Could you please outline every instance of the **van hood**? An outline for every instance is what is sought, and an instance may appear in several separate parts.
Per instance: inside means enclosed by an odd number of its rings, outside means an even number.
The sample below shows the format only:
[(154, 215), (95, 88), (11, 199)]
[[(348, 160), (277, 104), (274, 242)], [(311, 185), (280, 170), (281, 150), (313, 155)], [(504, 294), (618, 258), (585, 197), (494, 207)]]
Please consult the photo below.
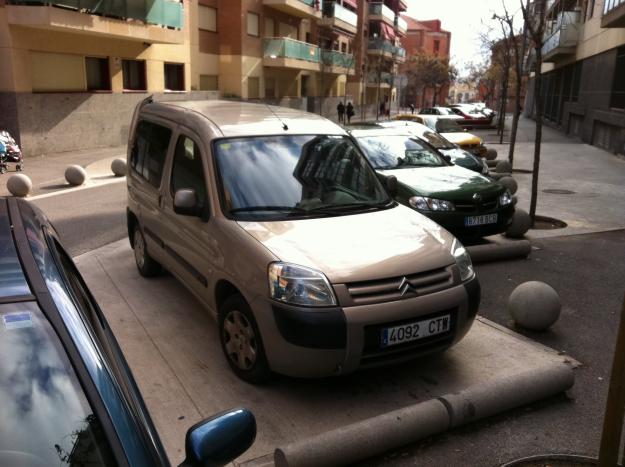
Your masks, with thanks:
[(334, 284), (400, 276), (443, 267), (455, 263), (451, 251), (454, 237), (440, 226), (412, 209), (399, 205), (393, 208), (379, 211), (323, 218), (259, 222), (241, 221), (237, 224), (282, 261), (296, 264), (322, 271)]

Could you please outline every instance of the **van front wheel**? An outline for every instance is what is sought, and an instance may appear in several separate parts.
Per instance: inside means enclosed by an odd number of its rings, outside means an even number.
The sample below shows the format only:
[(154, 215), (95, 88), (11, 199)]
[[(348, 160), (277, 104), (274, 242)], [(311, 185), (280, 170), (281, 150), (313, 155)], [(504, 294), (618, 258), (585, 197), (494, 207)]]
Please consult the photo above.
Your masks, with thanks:
[(237, 294), (230, 297), (221, 306), (218, 319), (221, 343), (223, 352), (232, 370), (240, 378), (255, 385), (270, 380), (271, 374), (266, 358), (259, 330), (253, 315), (249, 306), (242, 296)]
[(133, 246), (135, 259), (137, 267), (141, 275), (145, 277), (153, 277), (159, 274), (161, 270), (161, 265), (150, 256), (147, 250), (145, 239), (138, 224), (135, 227), (133, 238)]

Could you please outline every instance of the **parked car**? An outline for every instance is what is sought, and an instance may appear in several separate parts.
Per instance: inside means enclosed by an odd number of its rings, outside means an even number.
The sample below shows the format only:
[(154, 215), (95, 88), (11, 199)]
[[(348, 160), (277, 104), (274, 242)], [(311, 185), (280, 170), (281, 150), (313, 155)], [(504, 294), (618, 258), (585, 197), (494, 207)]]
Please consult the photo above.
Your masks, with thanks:
[(489, 175), (489, 169), (485, 159), (477, 157), (448, 140), (443, 136), (423, 124), (412, 121), (391, 120), (378, 122), (378, 126), (385, 128), (403, 128), (407, 131), (428, 143), (443, 154), (449, 157), (451, 162), (456, 165), (469, 169), (487, 176)]
[[(170, 466), (169, 462), (135, 382), (109, 326), (104, 316), (53, 228), (41, 211), (26, 201), (13, 198), (0, 198), (0, 397), (2, 401), (2, 415), (0, 419), (0, 465), (45, 467), (58, 465), (121, 466)], [(247, 449), (255, 439), (256, 427), (253, 415), (244, 408), (223, 413), (194, 425), (187, 433), (185, 467), (226, 464)]]
[(461, 104), (456, 104), (451, 106), (450, 105), (450, 110), (460, 117), (461, 119), (456, 120), (459, 125), (470, 128), (480, 127), (484, 127), (492, 125), (494, 114), (487, 115), (487, 114), (473, 106), (469, 106)]
[(457, 145), (464, 150), (478, 157), (485, 157), (487, 150), (481, 138), (469, 132), (453, 121), (449, 119), (441, 119), (436, 116), (418, 115), (406, 116), (408, 115), (401, 115), (396, 117), (397, 120), (412, 121), (420, 123), (428, 127), (441, 135), (451, 142)]
[(351, 135), (363, 151), (375, 169), (384, 177), (393, 176), (397, 178), (399, 186), (395, 200), (427, 216), (460, 238), (487, 236), (504, 232), (511, 223), (514, 210), (510, 192), (500, 183), (469, 170), (451, 164), (437, 151), (402, 128), (389, 128), (385, 129), (367, 129), (351, 131)]
[[(162, 266), (176, 276), (207, 308), (216, 314), (223, 353), (235, 374), (251, 383), (266, 380), (273, 372), (302, 377), (324, 377), (409, 359), (444, 350), (460, 340), (471, 326), (479, 303), (479, 285), (466, 250), (457, 239), (426, 217), (394, 201), (358, 147), (341, 127), (317, 115), (280, 107), (223, 101), (152, 102), (147, 100), (138, 106), (131, 126), (128, 153), (128, 232), (139, 272), (146, 277), (157, 274)], [(396, 180), (390, 177), (386, 182), (392, 191)]]
[(453, 120), (464, 120), (464, 117), (457, 114), (449, 108), (443, 107), (431, 107), (429, 108), (425, 108), (421, 109), (418, 113), (420, 115), (432, 115), (437, 116), (440, 118), (445, 118)]

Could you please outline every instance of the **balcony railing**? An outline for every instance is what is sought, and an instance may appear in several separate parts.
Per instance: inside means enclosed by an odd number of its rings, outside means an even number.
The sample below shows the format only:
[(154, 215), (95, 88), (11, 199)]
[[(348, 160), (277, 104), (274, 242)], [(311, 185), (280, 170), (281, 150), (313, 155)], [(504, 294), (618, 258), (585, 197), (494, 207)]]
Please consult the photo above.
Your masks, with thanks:
[(398, 15), (396, 18), (396, 20), (395, 24), (398, 29), (403, 32), (407, 32), (408, 26), (407, 22), (402, 18)]
[(367, 83), (375, 85), (382, 84), (391, 85), (392, 81), (393, 81), (391, 73), (385, 72), (377, 73), (379, 72), (370, 72), (367, 76)]
[(146, 23), (179, 29), (183, 28), (183, 2), (172, 0), (50, 0), (9, 0), (7, 4), (45, 6), (56, 6), (81, 12), (124, 20), (129, 19), (138, 20)]
[(315, 45), (287, 38), (266, 38), (263, 42), (264, 58), (287, 58), (308, 61), (308, 62), (319, 63), (320, 57), (320, 49)]
[(356, 28), (358, 23), (358, 18), (357, 14), (350, 10), (334, 2), (329, 2), (325, 1), (323, 7), (323, 16), (333, 18), (343, 21), (348, 24)]
[(559, 52), (558, 49), (564, 54), (571, 53), (570, 49), (576, 47), (579, 38), (580, 14), (575, 10), (570, 12), (561, 12), (556, 21), (552, 34), (548, 36), (543, 45), (542, 50), (542, 54), (545, 59), (553, 58)]
[(395, 47), (392, 43), (386, 40), (379, 38), (369, 39), (368, 50), (378, 51), (378, 50), (386, 53), (393, 54)]
[(618, 7), (619, 6), (625, 4), (625, 0), (604, 0), (604, 4), (603, 15), (607, 14)]
[(391, 23), (394, 23), (395, 19), (395, 13), (388, 7), (382, 3), (369, 3), (369, 16), (381, 16), (386, 19)]
[(321, 59), (323, 64), (327, 65), (340, 67), (349, 69), (354, 67), (355, 63), (353, 54), (348, 54), (337, 51), (331, 50), (321, 50)]

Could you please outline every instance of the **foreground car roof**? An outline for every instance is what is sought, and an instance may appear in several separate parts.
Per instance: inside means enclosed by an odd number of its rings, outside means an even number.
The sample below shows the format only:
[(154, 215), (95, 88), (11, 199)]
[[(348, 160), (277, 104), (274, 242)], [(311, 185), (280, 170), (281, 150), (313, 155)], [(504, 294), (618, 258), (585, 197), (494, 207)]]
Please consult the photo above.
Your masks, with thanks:
[(353, 137), (371, 136), (400, 136), (415, 137), (405, 126), (397, 126), (399, 127), (383, 128), (359, 129), (355, 129), (349, 132)]
[(148, 104), (150, 108), (166, 110), (186, 109), (201, 114), (212, 122), (225, 137), (273, 135), (315, 134), (346, 135), (341, 127), (318, 115), (289, 108), (233, 101), (213, 100), (164, 102)]

